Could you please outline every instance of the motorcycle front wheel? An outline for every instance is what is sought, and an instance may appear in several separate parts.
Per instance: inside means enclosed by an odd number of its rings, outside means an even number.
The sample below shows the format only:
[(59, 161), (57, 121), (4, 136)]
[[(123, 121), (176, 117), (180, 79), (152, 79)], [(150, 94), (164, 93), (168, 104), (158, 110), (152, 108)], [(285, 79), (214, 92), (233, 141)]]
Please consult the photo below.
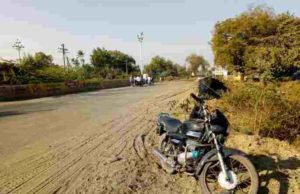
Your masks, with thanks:
[(203, 194), (228, 193), (239, 193), (256, 194), (258, 190), (259, 184), (258, 175), (255, 168), (248, 158), (242, 155), (236, 155), (231, 155), (224, 160), (226, 164), (228, 169), (227, 174), (228, 174), (229, 180), (226, 179), (222, 171), (218, 160), (207, 163), (204, 167), (199, 177), (200, 186)]

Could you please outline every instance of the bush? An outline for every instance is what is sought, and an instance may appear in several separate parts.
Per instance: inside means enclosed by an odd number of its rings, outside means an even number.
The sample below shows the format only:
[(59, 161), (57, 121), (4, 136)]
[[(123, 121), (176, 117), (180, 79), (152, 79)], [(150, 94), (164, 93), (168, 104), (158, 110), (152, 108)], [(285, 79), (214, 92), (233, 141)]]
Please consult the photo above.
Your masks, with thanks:
[(50, 66), (52, 67), (47, 67), (40, 69), (36, 71), (36, 78), (35, 80), (31, 80), (31, 83), (44, 83), (59, 82), (63, 82), (65, 79), (67, 75), (67, 71), (63, 68), (58, 66)]
[(276, 138), (282, 140), (286, 140), (291, 141), (295, 140), (300, 133), (300, 105), (299, 100), (300, 84), (297, 82), (287, 82), (285, 83), (273, 83), (266, 85), (258, 83), (227, 83), (231, 92), (224, 95), (222, 99), (218, 102), (222, 109), (226, 111), (230, 118), (232, 128), (238, 131), (249, 134), (258, 134), (258, 135)]

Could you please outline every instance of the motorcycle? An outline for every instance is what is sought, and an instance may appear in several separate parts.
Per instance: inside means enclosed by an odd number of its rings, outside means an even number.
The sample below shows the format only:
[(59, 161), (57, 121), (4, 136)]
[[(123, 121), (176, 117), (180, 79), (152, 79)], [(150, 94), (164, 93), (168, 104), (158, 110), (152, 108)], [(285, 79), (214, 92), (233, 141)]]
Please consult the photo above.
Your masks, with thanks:
[(196, 106), (194, 107), (189, 119), (183, 122), (177, 119), (171, 117), (166, 113), (162, 113), (158, 116), (156, 132), (160, 135), (159, 147), (153, 150), (154, 155), (159, 159), (161, 165), (168, 173), (185, 172), (195, 177), (198, 181), (203, 194), (220, 193), (248, 193), (253, 194), (257, 193), (259, 184), (258, 175), (254, 166), (243, 151), (224, 147), (224, 143), (228, 134), (228, 129), (229, 123), (225, 116), (217, 109), (215, 113), (210, 113), (203, 99), (191, 93), (191, 97), (196, 101)]

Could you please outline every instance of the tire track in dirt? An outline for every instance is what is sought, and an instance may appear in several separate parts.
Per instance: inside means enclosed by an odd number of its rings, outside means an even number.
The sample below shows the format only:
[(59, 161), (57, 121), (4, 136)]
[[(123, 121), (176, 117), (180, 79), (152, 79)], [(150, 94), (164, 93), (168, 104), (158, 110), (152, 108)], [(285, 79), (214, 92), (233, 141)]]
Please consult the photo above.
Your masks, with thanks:
[[(74, 145), (74, 144), (70, 144), (69, 146), (70, 150), (72, 148), (74, 148), (74, 149), (70, 151), (75, 154), (66, 155), (60, 159), (63, 160), (67, 160), (67, 164), (63, 165), (62, 164), (60, 161), (56, 162), (61, 164), (59, 165), (64, 167), (60, 170), (53, 175), (52, 178), (54, 179), (58, 176), (54, 176), (57, 174), (61, 174), (66, 171), (69, 167), (80, 161), (84, 154), (89, 154), (87, 153), (95, 148), (92, 145), (90, 148), (88, 144), (92, 144), (93, 141), (100, 141), (101, 143), (101, 138), (105, 138), (108, 134), (105, 134), (105, 132), (109, 132), (113, 124), (114, 126), (118, 120), (113, 121), (115, 122), (107, 126), (103, 133), (99, 133), (96, 137), (94, 133), (93, 136), (89, 137), (83, 141), (88, 141), (86, 142), (81, 143), (83, 144), (77, 145), (75, 144), (75, 148), (73, 147)], [(52, 171), (50, 172), (56, 171), (50, 168), (56, 168), (56, 166), (52, 166), (52, 167), (44, 169), (43, 171), (33, 177), (32, 178), (32, 179), (37, 176), (40, 175), (46, 171)], [(12, 190), (7, 193), (12, 192), (17, 192), (17, 190)], [(98, 144), (95, 146), (100, 146), (102, 143)], [(65, 148), (61, 151), (66, 151)], [(16, 189), (20, 188), (18, 187), (14, 188)], [(99, 139), (99, 140), (97, 139), (98, 137)], [(49, 179), (48, 177), (47, 181)], [(86, 150), (84, 149), (87, 148)], [(23, 182), (22, 185), (24, 184)]]
[[(128, 123), (131, 125), (126, 126), (126, 124), (123, 126), (120, 127), (122, 128), (126, 127), (128, 129), (132, 129), (132, 126), (136, 126), (136, 128), (137, 130), (142, 129), (144, 128), (140, 128), (140, 126), (144, 126), (146, 125), (142, 122), (141, 122), (144, 118), (144, 114), (139, 114), (141, 115), (139, 120), (135, 121), (137, 122), (132, 122), (132, 120), (131, 119)], [(124, 133), (121, 134), (121, 136), (124, 136), (123, 139), (128, 139), (127, 136), (129, 137), (133, 137), (133, 136), (130, 131), (131, 130), (125, 130)], [(105, 147), (106, 149), (104, 150), (110, 150), (107, 148), (113, 148), (113, 145), (116, 143), (111, 143)], [(112, 139), (110, 139), (105, 142), (113, 142), (116, 140)], [(113, 151), (108, 153), (112, 153), (110, 154), (114, 155), (114, 151)], [(148, 126), (144, 127), (145, 129), (150, 127)], [(106, 152), (105, 152), (100, 156), (105, 155)], [(133, 134), (137, 133), (135, 132), (137, 131), (133, 131)], [(118, 142), (124, 142), (122, 141), (118, 140), (120, 141)], [(133, 120), (138, 118), (136, 117)], [(140, 124), (137, 126), (135, 125)], [(103, 144), (100, 145), (104, 146)], [(119, 128), (118, 132), (120, 130)], [(128, 132), (128, 136), (127, 134)], [(97, 147), (99, 147), (98, 145)], [(99, 149), (98, 151), (100, 151)]]
[[(0, 193), (53, 193), (78, 192), (86, 190), (89, 185), (94, 185), (93, 190), (97, 190), (97, 178), (99, 181), (98, 173), (101, 173), (104, 167), (110, 165), (109, 160), (119, 156), (128, 159), (123, 159), (127, 164), (118, 169), (124, 171), (136, 162), (137, 157), (132, 150), (132, 143), (136, 134), (140, 133), (149, 132), (154, 126), (153, 121), (157, 113), (163, 109), (168, 110), (166, 102), (181, 95), (185, 95), (189, 89), (183, 88), (180, 92), (170, 89), (168, 96), (163, 94), (144, 100), (131, 107), (126, 111), (131, 113), (130, 115), (126, 114), (115, 118), (100, 127), (103, 128), (90, 134), (84, 138), (80, 138), (76, 137), (62, 143), (53, 145), (50, 150), (42, 154), (38, 153), (31, 155), (26, 158), (11, 165), (9, 171), (0, 171)], [(143, 110), (140, 109), (141, 105), (145, 107)], [(118, 160), (114, 164), (118, 164)]]
[[(152, 122), (154, 121), (149, 120), (146, 122), (150, 124), (151, 125), (147, 125), (143, 124), (145, 127), (139, 130), (141, 131), (138, 132), (147, 132), (147, 133), (154, 127), (155, 123)], [(131, 160), (133, 161), (136, 159), (136, 155), (134, 155), (135, 158)], [(132, 140), (130, 141), (133, 141), (133, 137), (135, 136), (131, 136), (131, 138)], [(127, 168), (126, 166), (127, 165), (123, 166), (123, 168)], [(153, 116), (156, 116), (156, 114), (153, 114)], [(122, 168), (120, 169), (118, 170), (122, 170)], [(165, 104), (167, 103), (162, 103)], [(109, 172), (112, 173), (114, 172)], [(135, 132), (134, 134), (136, 134)], [(156, 107), (155, 108), (156, 110)], [(161, 108), (162, 110), (162, 107)]]
[[(62, 160), (68, 157), (69, 153), (75, 151), (79, 148), (83, 146), (88, 142), (91, 141), (91, 137), (89, 137), (85, 139), (81, 141), (81, 144), (77, 145), (77, 141), (74, 141), (73, 137), (70, 141), (66, 141), (64, 144), (60, 144), (60, 146), (55, 149), (40, 155), (34, 154), (38, 156), (38, 157), (31, 160), (28, 159), (32, 158), (32, 156), (11, 165), (10, 166), (10, 171), (7, 172), (2, 175), (1, 174), (1, 179), (0, 180), (6, 180), (2, 178), (2, 177), (6, 177), (6, 179), (14, 179), (14, 181), (17, 185), (16, 181), (19, 179), (25, 179), (21, 177), (26, 177), (28, 172), (32, 174), (32, 173), (38, 175), (38, 174), (32, 172), (37, 170), (37, 168), (41, 167), (42, 169), (43, 165), (40, 165), (36, 166), (36, 164), (42, 164), (46, 162), (52, 161), (53, 157), (57, 159)], [(13, 172), (24, 171), (25, 168), (25, 172), (21, 174), (19, 174), (19, 177), (14, 177), (14, 174), (10, 173)], [(10, 182), (0, 182), (0, 188), (4, 186), (5, 187)], [(108, 125), (108, 124), (114, 122), (112, 121), (108, 122), (103, 125)], [(44, 160), (48, 157), (50, 157), (46, 161)], [(106, 129), (109, 130), (109, 125)], [(66, 148), (65, 145), (69, 145)], [(50, 168), (47, 168), (43, 170), (46, 170)], [(55, 164), (54, 162), (50, 167), (51, 166)], [(49, 167), (50, 166), (48, 164), (47, 167)]]

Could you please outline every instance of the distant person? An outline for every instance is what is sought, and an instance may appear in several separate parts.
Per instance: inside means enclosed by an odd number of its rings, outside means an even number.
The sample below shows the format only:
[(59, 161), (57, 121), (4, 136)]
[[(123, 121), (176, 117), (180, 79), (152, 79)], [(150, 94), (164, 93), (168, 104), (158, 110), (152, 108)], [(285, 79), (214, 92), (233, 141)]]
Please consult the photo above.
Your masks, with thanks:
[(135, 84), (133, 85), (138, 86), (138, 77), (136, 77), (138, 76), (134, 77), (134, 82)]
[(139, 76), (136, 77), (137, 86), (141, 86), (141, 77)]

